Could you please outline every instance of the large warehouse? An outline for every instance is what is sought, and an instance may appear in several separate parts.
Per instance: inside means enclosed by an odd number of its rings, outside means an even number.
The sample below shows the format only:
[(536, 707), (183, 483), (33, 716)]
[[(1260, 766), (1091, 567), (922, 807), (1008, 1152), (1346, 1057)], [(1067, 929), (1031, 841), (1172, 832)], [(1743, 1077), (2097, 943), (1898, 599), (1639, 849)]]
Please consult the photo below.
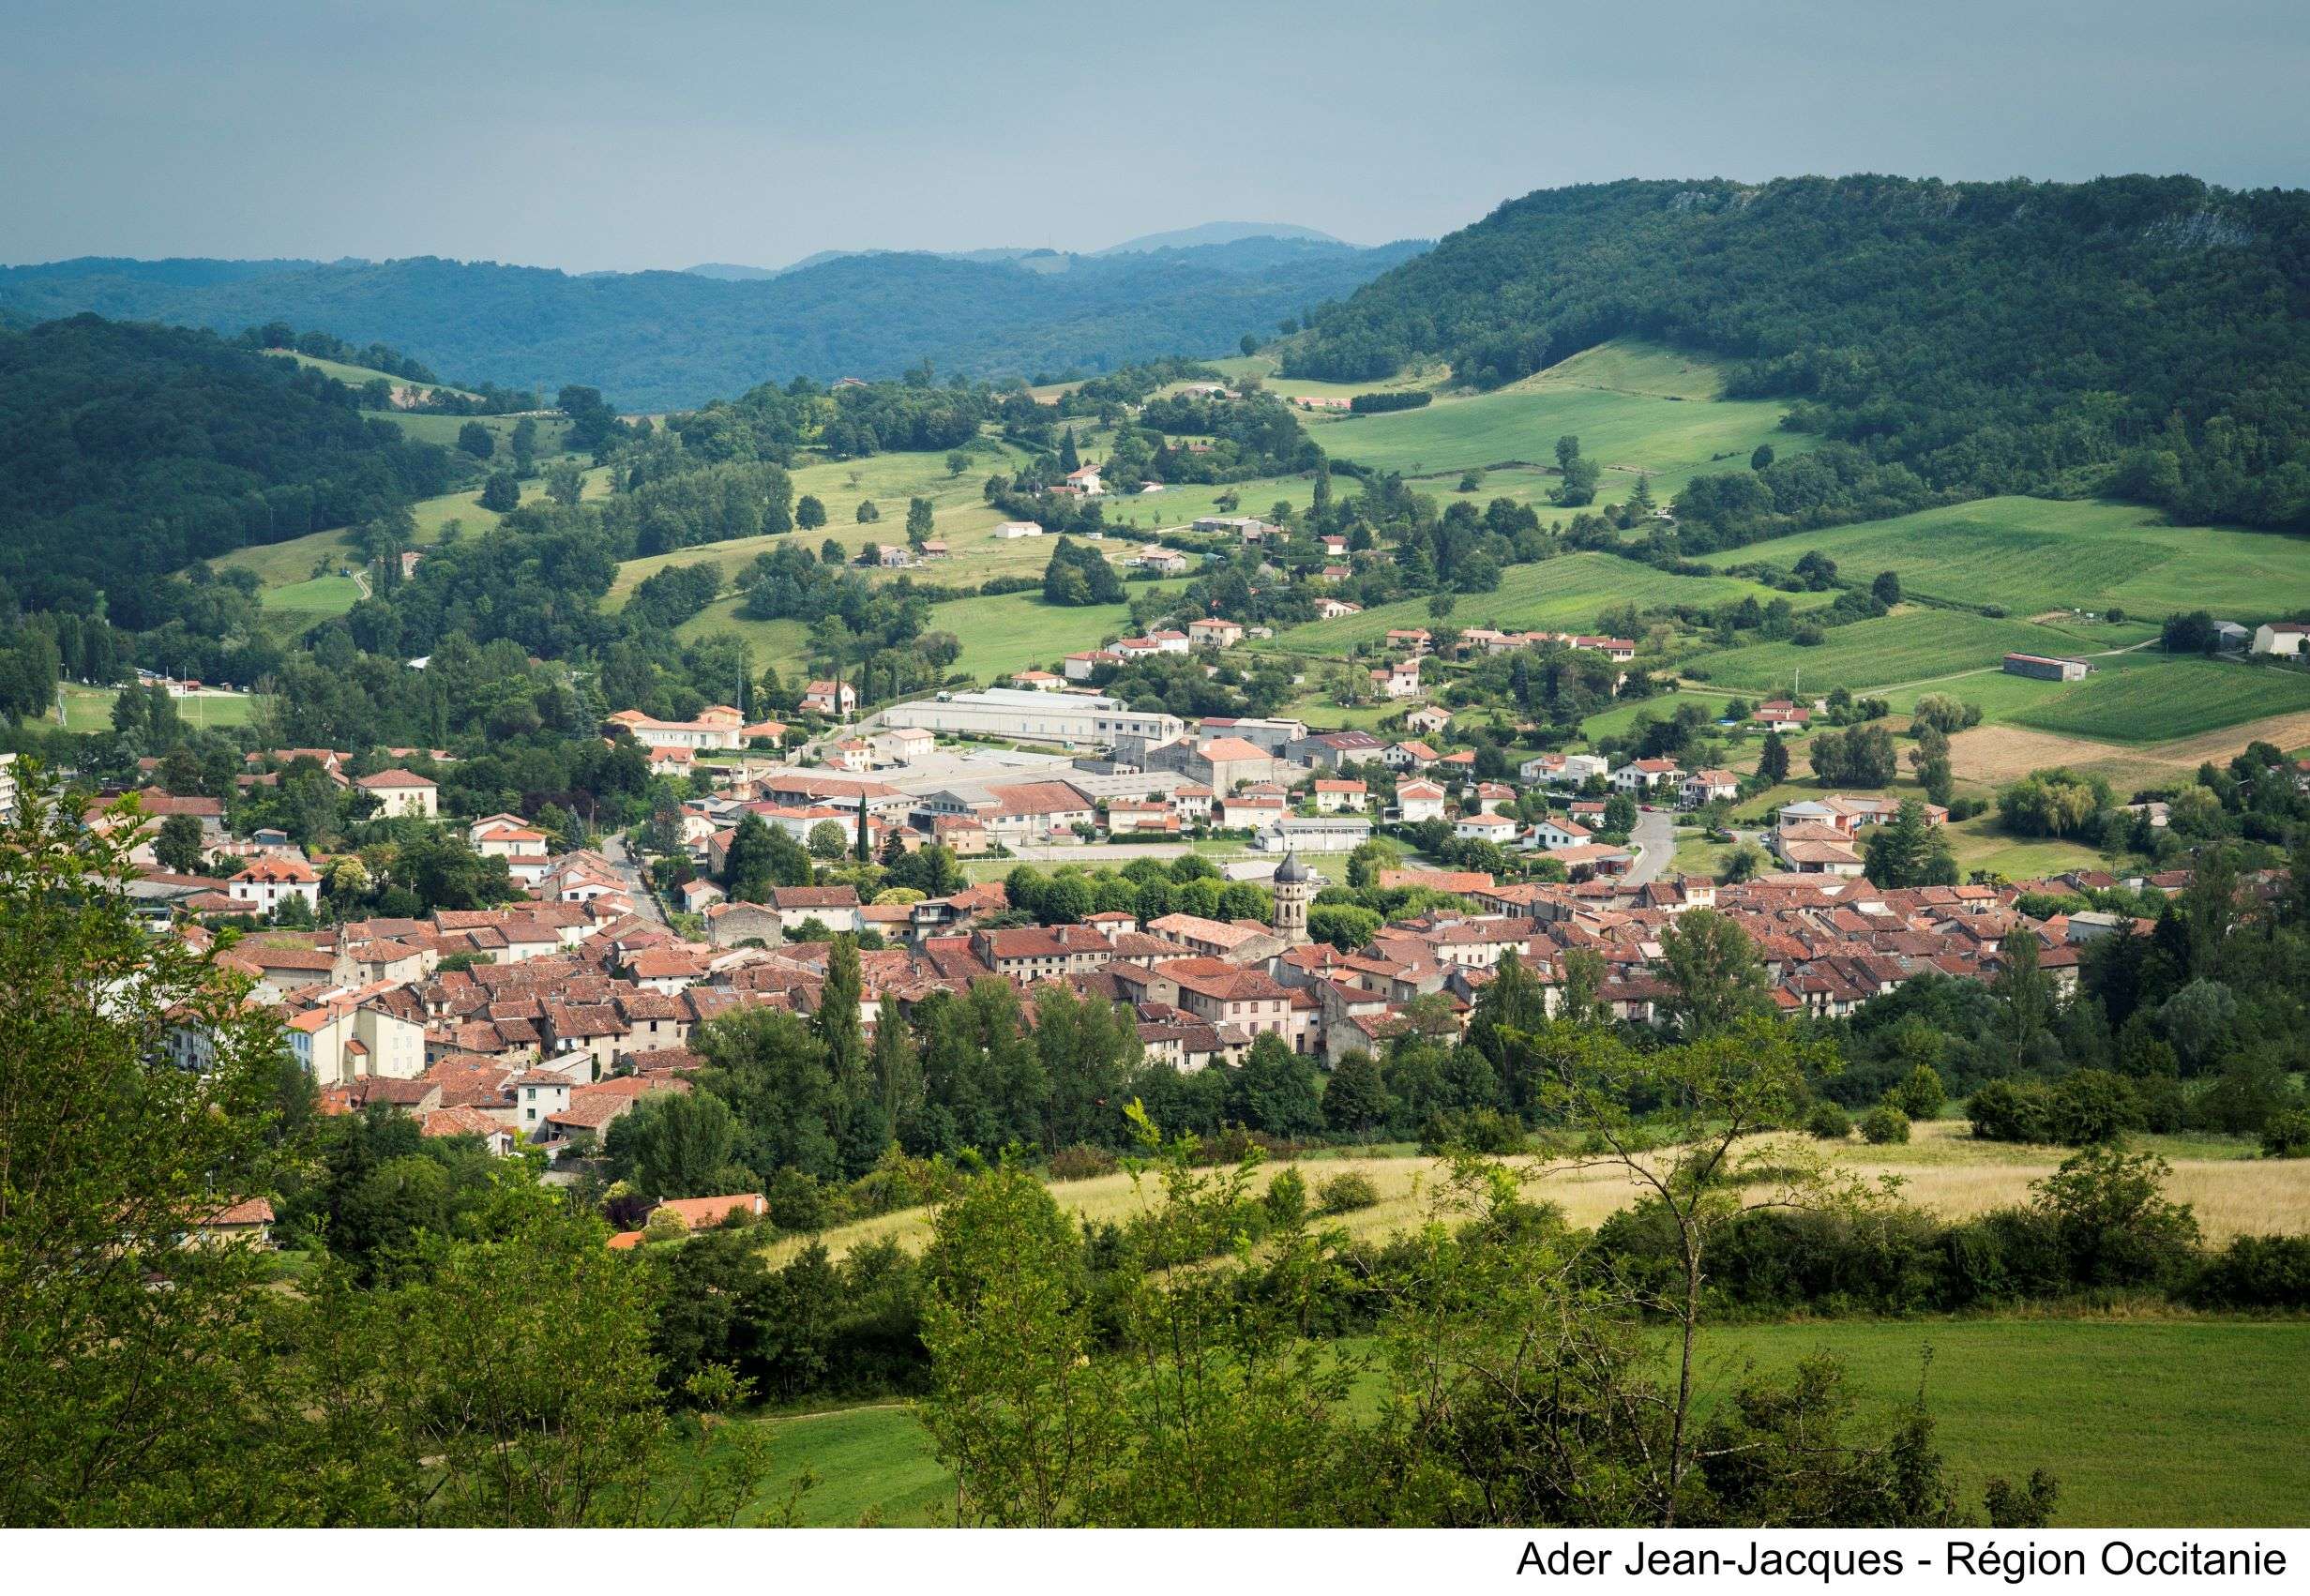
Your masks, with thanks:
[(990, 689), (947, 694), (901, 703), (881, 713), (881, 720), (889, 727), (918, 727), (936, 731), (1051, 742), (1075, 746), (1110, 746), (1120, 737), (1142, 738), (1159, 743), (1182, 736), (1185, 724), (1170, 714), (1131, 711), (1123, 700), (1111, 698), (1027, 690)]

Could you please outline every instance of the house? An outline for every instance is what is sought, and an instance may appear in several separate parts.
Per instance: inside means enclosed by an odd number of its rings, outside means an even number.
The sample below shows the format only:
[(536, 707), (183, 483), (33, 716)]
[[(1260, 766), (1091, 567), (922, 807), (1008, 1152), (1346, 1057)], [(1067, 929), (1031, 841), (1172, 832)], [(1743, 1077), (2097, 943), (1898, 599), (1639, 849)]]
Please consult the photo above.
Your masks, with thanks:
[(1387, 745), (1372, 733), (1365, 730), (1346, 730), (1336, 732), (1321, 732), (1293, 740), (1287, 747), (1287, 756), (1295, 762), (1312, 767), (1336, 769), (1344, 764), (1364, 762), (1383, 753)]
[(1086, 496), (1099, 496), (1105, 492), (1100, 468), (1095, 465), (1084, 465), (1068, 474), (1066, 479), (1068, 484)]
[(927, 729), (907, 727), (891, 729), (876, 732), (869, 740), (878, 755), (885, 761), (901, 766), (913, 764), (934, 752), (936, 745), (936, 735)]
[(1452, 716), (1449, 711), (1435, 705), (1424, 705), (1406, 713), (1405, 723), (1407, 730), (1427, 735), (1438, 735), (1449, 728)]
[(1673, 786), (1681, 780), (1683, 773), (1672, 759), (1655, 758), (1634, 760), (1611, 772), (1609, 781), (1614, 788), (1624, 792), (1650, 792), (1664, 786)]
[(1145, 799), (1115, 798), (1108, 802), (1105, 826), (1110, 836), (1176, 836), (1182, 828), (1181, 819), (1169, 803), (1157, 798)]
[(1362, 607), (1356, 604), (1327, 596), (1317, 601), (1314, 608), (1318, 619), (1332, 619), (1360, 613)]
[(1442, 788), (1427, 781), (1415, 780), (1398, 785), (1397, 793), (1398, 814), (1401, 821), (1408, 824), (1443, 818), (1445, 793)]
[(1601, 652), (1618, 663), (1633, 660), (1636, 651), (1634, 640), (1599, 636), (1575, 636), (1565, 640), (1573, 649)]
[(1375, 689), (1383, 697), (1393, 700), (1418, 696), (1421, 690), (1419, 657), (1394, 662), (1385, 669), (1373, 669), (1369, 674)]
[(273, 1245), (271, 1228), (276, 1213), (268, 1198), (258, 1197), (232, 1203), (201, 1220), (193, 1236), (187, 1239), (187, 1244), (205, 1245), (226, 1243), (247, 1245), (261, 1251), (270, 1251)]
[(1317, 809), (1321, 814), (1359, 813), (1365, 808), (1367, 801), (1367, 785), (1360, 780), (1328, 779), (1318, 778), (1312, 786)]
[(275, 857), (257, 860), (229, 880), (227, 894), (245, 913), (270, 914), (279, 903), (290, 897), (301, 899), (309, 911), (318, 910), (319, 876), (310, 864), (299, 858)]
[(1438, 762), (1442, 755), (1428, 744), (1419, 741), (1407, 741), (1388, 747), (1381, 758), (1389, 768), (1398, 770), (1425, 770)]
[(637, 710), (623, 710), (607, 716), (605, 726), (625, 729), (636, 742), (648, 748), (725, 749), (742, 746), (745, 730), (741, 711), (727, 705), (713, 705), (700, 711), (697, 715), (687, 721), (665, 721), (651, 717)]
[(853, 738), (837, 742), (828, 747), (825, 755), (828, 767), (850, 774), (864, 774), (874, 769), (875, 754), (873, 745), (863, 739)]
[(768, 907), (777, 911), (782, 931), (790, 935), (806, 921), (816, 920), (834, 932), (856, 932), (863, 927), (860, 898), (854, 886), (773, 887)]
[(1412, 629), (1391, 629), (1386, 633), (1385, 641), (1389, 650), (1407, 649), (1415, 655), (1425, 655), (1432, 649), (1432, 636), (1426, 628)]
[(925, 541), (920, 548), (921, 558), (926, 561), (940, 559), (946, 557), (950, 551), (949, 545), (943, 540), (930, 539)]
[(1524, 761), (1518, 771), (1520, 778), (1528, 783), (1549, 786), (1581, 787), (1593, 777), (1603, 778), (1609, 773), (1608, 761), (1597, 755), (1545, 753)]
[(1216, 804), (1219, 826), (1225, 829), (1261, 829), (1281, 819), (1286, 811), (1286, 801), (1279, 795), (1265, 793), (1244, 793), (1231, 796), (1221, 796)]
[(1864, 861), (1850, 844), (1848, 833), (1835, 826), (1805, 823), (1790, 824), (1785, 821), (1767, 837), (1769, 848), (1793, 873), (1858, 876), (1863, 872)]
[(1497, 812), (1502, 805), (1515, 803), (1517, 795), (1514, 789), (1503, 783), (1485, 782), (1477, 785), (1472, 792), (1476, 812), (1489, 814)]
[(1215, 616), (1192, 620), (1186, 629), (1191, 647), (1227, 648), (1241, 640), (1245, 635), (1244, 627), (1239, 624)]
[(809, 683), (801, 700), (801, 706), (804, 710), (835, 718), (847, 719), (855, 712), (857, 698), (853, 688), (849, 682), (817, 680)]
[(519, 816), (499, 813), (468, 827), (468, 845), (484, 858), (504, 858), (509, 877), (527, 885), (535, 885), (545, 874), (549, 866), (549, 839), (545, 834), (528, 826)]
[(2305, 640), (2310, 638), (2310, 623), (2295, 622), (2267, 623), (2257, 627), (2253, 637), (2251, 651), (2257, 655), (2302, 657)]
[(1532, 840), (1537, 847), (1552, 851), (1578, 846), (1593, 841), (1593, 832), (1576, 821), (1548, 817), (1535, 823), (1531, 834)]
[(1069, 682), (1084, 682), (1090, 680), (1096, 670), (1103, 667), (1118, 667), (1125, 663), (1125, 655), (1111, 650), (1095, 650), (1071, 654), (1065, 656), (1063, 667), (1065, 677)]
[(1475, 814), (1464, 814), (1455, 822), (1455, 836), (1461, 838), (1486, 841), (1503, 846), (1512, 842), (1516, 836), (1518, 823), (1513, 816), (1480, 812)]
[(1789, 700), (1772, 700), (1760, 703), (1752, 714), (1752, 720), (1768, 727), (1805, 727), (1813, 715), (1811, 709), (1795, 705)]
[(1683, 808), (1698, 808), (1714, 802), (1733, 800), (1738, 797), (1740, 779), (1734, 772), (1714, 768), (1703, 768), (1686, 775), (1680, 789), (1680, 802)]
[(1184, 575), (1190, 563), (1183, 551), (1148, 544), (1125, 560), (1124, 564), (1168, 576)]
[(381, 816), (387, 818), (417, 818), (431, 819), (437, 816), (438, 785), (430, 779), (405, 769), (392, 768), (355, 780), (354, 786), (372, 794), (379, 800)]
[(994, 536), (999, 539), (1014, 539), (1044, 536), (1044, 530), (1039, 523), (1029, 521), (1004, 521), (995, 530)]
[(1065, 685), (1064, 676), (1034, 669), (1015, 671), (1008, 680), (1012, 686), (1020, 690), (1044, 692), (1063, 690)]
[(1262, 747), (1240, 736), (1228, 735), (1213, 739), (1195, 747), (1192, 775), (1206, 776), (1215, 791), (1225, 794), (1243, 783), (1264, 782), (1274, 777), (1278, 761)]
[(2094, 669), (2084, 660), (2010, 652), (2003, 656), (2002, 669), (2005, 673), (2046, 680), (2070, 682), (2081, 680)]

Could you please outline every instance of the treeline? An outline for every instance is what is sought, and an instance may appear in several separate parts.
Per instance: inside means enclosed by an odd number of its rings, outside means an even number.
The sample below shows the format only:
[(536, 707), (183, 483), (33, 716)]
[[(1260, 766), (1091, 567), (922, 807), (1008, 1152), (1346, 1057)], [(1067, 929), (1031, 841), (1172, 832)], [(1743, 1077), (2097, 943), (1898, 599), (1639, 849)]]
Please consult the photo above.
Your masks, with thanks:
[(99, 615), (133, 631), (169, 619), (153, 588), (171, 572), (248, 545), (271, 543), (364, 519), (392, 505), (445, 491), (454, 476), (447, 450), (410, 442), (397, 426), (362, 416), (351, 390), (316, 371), (252, 354), (206, 334), (81, 317), (0, 337), (0, 581), (23, 607)]
[(1358, 393), (1351, 398), (1350, 412), (1356, 414), (1379, 414), (1424, 407), (1432, 402), (1433, 394), (1426, 390), (1386, 391)]
[[(1866, 462), (1838, 471), (1855, 519), (1864, 502), (2106, 489), (2159, 505), (2182, 521), (2233, 520), (2289, 529), (2310, 522), (2310, 330), (2294, 311), (2310, 202), (2300, 190), (2229, 191), (2188, 178), (2117, 177), (2084, 183), (1950, 183), (1866, 175), (1764, 183), (1637, 181), (1533, 192), (1314, 315), (1306, 337), (1287, 350), (1286, 373), (1351, 381), (1391, 375), (1415, 356), (1444, 354), (1461, 381), (1490, 388), (1612, 338), (1642, 337), (1732, 361), (1729, 395), (1790, 400), (1789, 427), (1852, 446)], [(1802, 521), (1818, 503), (1778, 501), (1768, 511)]]

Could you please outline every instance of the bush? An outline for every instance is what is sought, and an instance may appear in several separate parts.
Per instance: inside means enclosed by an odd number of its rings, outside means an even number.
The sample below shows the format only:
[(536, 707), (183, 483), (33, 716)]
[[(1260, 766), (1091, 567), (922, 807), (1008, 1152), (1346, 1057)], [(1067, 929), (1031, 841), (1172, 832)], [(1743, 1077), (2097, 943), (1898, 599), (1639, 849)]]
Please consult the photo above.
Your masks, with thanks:
[(2275, 1158), (2296, 1158), (2310, 1156), (2310, 1113), (2302, 1110), (2287, 1110), (2272, 1115), (2263, 1129), (2261, 1144), (2264, 1156)]
[(1109, 1151), (1089, 1145), (1078, 1144), (1059, 1150), (1049, 1157), (1048, 1174), (1053, 1181), (1073, 1181), (1090, 1179), (1113, 1173), (1119, 1166), (1116, 1156)]
[(2227, 1308), (2310, 1308), (2310, 1238), (2241, 1236), (2205, 1260), (2184, 1296), (2200, 1306)]
[(1361, 1173), (1351, 1171), (1338, 1174), (1321, 1182), (1318, 1188), (1319, 1212), (1329, 1215), (1344, 1213), (1376, 1206), (1380, 1197), (1372, 1182)]
[(689, 1234), (689, 1225), (679, 1212), (664, 1207), (659, 1207), (652, 1212), (643, 1228), (645, 1242), (656, 1244), (683, 1240)]
[(1820, 1139), (1841, 1141), (1849, 1139), (1852, 1129), (1851, 1118), (1843, 1107), (1834, 1102), (1824, 1100), (1815, 1104), (1806, 1117), (1804, 1129), (1811, 1136)]
[(1997, 1080), (1986, 1083), (1973, 1093), (1966, 1108), (1975, 1138), (2016, 1142), (2046, 1142), (2050, 1140), (2051, 1092), (2040, 1083)]
[(1940, 1075), (1929, 1065), (1919, 1063), (1891, 1097), (1911, 1120), (1930, 1120), (1939, 1116), (1945, 1101), (1945, 1089)]
[(1433, 1156), (1457, 1150), (1497, 1157), (1527, 1151), (1527, 1134), (1521, 1122), (1492, 1108), (1478, 1108), (1436, 1114), (1422, 1130), (1421, 1152)]
[(1910, 1125), (1909, 1116), (1893, 1104), (1882, 1104), (1869, 1110), (1860, 1121), (1860, 1130), (1864, 1140), (1873, 1145), (1880, 1145), (1909, 1142), (1910, 1136)]
[(801, 1170), (782, 1167), (774, 1174), (765, 1190), (768, 1218), (782, 1231), (814, 1232), (840, 1223), (848, 1217), (842, 1193)]

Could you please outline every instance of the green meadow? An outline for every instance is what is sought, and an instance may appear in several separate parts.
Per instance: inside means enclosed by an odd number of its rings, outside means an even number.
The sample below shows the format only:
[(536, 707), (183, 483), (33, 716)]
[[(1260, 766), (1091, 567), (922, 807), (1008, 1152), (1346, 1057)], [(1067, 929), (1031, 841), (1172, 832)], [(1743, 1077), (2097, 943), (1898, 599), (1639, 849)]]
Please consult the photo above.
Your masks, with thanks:
[[(1460, 628), (1592, 630), (1605, 609), (1631, 602), (1642, 608), (1677, 604), (1714, 605), (1754, 595), (1761, 602), (1782, 595), (1759, 584), (1734, 578), (1677, 576), (1612, 555), (1590, 551), (1505, 568), (1500, 587), (1492, 593), (1460, 596), (1445, 624)], [(1345, 657), (1360, 644), (1383, 640), (1387, 630), (1433, 627), (1425, 598), (1399, 601), (1333, 620), (1314, 622), (1281, 633), (1267, 646), (1286, 652)], [(1819, 595), (1795, 596), (1825, 603)]]
[(2080, 639), (2072, 634), (2025, 621), (1990, 619), (1970, 612), (1920, 608), (1826, 629), (1821, 644), (1807, 647), (1789, 641), (1757, 643), (1698, 657), (1688, 667), (1689, 673), (1714, 685), (1753, 691), (1784, 691), (1800, 671), (1806, 696), (1819, 696), (1840, 685), (1854, 691), (1983, 670), (1997, 670), (2007, 652), (2070, 655), (2081, 652)]
[[(289, 356), (301, 365), (314, 369), (350, 386), (358, 387), (373, 381), (382, 380), (397, 387), (412, 385), (408, 379), (394, 376), (376, 369), (308, 355), (285, 349), (275, 349), (264, 352), (269, 354)], [(472, 397), (469, 390), (456, 388), (446, 384), (432, 384), (421, 385), (448, 393)]]
[(1967, 604), (1998, 603), (2018, 615), (2061, 609), (2105, 610), (2114, 604), (2153, 620), (2176, 610), (2211, 609), (2223, 618), (2258, 619), (2290, 612), (2310, 591), (2310, 540), (2286, 535), (2214, 527), (2167, 525), (2147, 508), (2110, 503), (1999, 496), (1883, 520), (1795, 535), (1714, 556), (1720, 564), (1761, 560), (1790, 567), (1805, 551), (1817, 550), (1836, 562), (1844, 579), (1866, 580), (1881, 570), (1895, 570), (1910, 592)]
[[(1753, 1369), (1779, 1375), (1816, 1352), (1837, 1356), (1860, 1408), (1856, 1426), (1881, 1434), (1922, 1389), (1936, 1422), (1934, 1438), (1973, 1511), (1990, 1477), (2022, 1480), (2042, 1468), (2060, 1481), (2056, 1526), (2296, 1526), (2310, 1521), (2310, 1476), (2299, 1467), (2298, 1439), (2310, 1420), (2310, 1324), (2299, 1319), (2194, 1318), (2157, 1320), (2046, 1317), (1902, 1321), (1855, 1320), (1739, 1326), (1704, 1331), (1700, 1348), (1713, 1402)], [(784, 1501), (806, 1469), (815, 1483), (798, 1500), (806, 1524), (915, 1526), (951, 1522), (952, 1483), (911, 1405), (891, 1405), (753, 1420), (769, 1430), (773, 1475), (749, 1513), (755, 1523)]]
[(2212, 731), (2267, 716), (2310, 710), (2310, 672), (2191, 657), (2158, 661), (2154, 667), (2099, 672), (2056, 695), (2012, 713), (2010, 719), (2036, 730), (2114, 743), (2150, 743)]

